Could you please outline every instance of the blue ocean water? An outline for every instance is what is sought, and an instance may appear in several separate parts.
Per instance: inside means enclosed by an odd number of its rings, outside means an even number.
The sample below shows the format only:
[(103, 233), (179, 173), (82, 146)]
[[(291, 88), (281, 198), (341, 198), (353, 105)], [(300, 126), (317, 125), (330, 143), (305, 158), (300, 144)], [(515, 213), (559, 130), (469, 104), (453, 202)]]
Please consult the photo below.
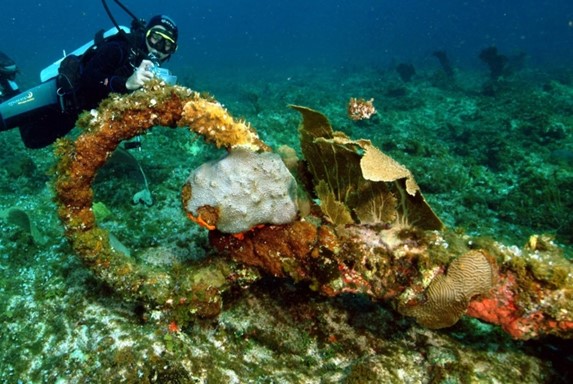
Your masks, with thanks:
[[(284, 143), (297, 148), (300, 116), (286, 106), (290, 103), (308, 105), (327, 114), (335, 127), (353, 138), (367, 138), (411, 169), (425, 196), (437, 215), (461, 236), (486, 235), (499, 242), (483, 241), (505, 255), (518, 254), (533, 241), (570, 258), (573, 253), (573, 170), (571, 159), (573, 155), (573, 2), (561, 0), (438, 0), (295, 0), (289, 1), (227, 0), (174, 1), (124, 0), (123, 4), (144, 20), (161, 12), (174, 18), (180, 28), (179, 49), (167, 64), (185, 86), (213, 94), (234, 115), (250, 121), (273, 150)], [(80, 263), (66, 240), (56, 214), (50, 172), (55, 161), (52, 148), (34, 151), (23, 148), (17, 129), (0, 133), (0, 282), (0, 383), (37, 382), (247, 382), (324, 383), (347, 382), (497, 382), (518, 383), (569, 382), (573, 357), (569, 341), (558, 337), (526, 342), (513, 341), (499, 327), (464, 317), (457, 326), (434, 333), (397, 314), (389, 305), (350, 298), (327, 299), (289, 281), (271, 279), (230, 295), (228, 307), (215, 319), (193, 322), (179, 334), (153, 318), (158, 313), (124, 301)], [(106, 171), (95, 182), (99, 201), (108, 209), (102, 223), (132, 251), (137, 263), (169, 269), (209, 253), (208, 235), (188, 220), (180, 208), (179, 189), (191, 169), (214, 156), (202, 142), (160, 128), (144, 138), (141, 151), (133, 151), (134, 160)], [(23, 89), (36, 85), (41, 69), (91, 39), (96, 31), (113, 27), (100, 1), (40, 1), (2, 0), (0, 7), (0, 50), (15, 60), (20, 70), (17, 80)], [(505, 56), (526, 54), (526, 65), (492, 81), (486, 64), (478, 56), (483, 49), (494, 46)], [(373, 98), (378, 112), (370, 121), (350, 121), (346, 109), (349, 97)], [(138, 187), (138, 167), (146, 172), (156, 203), (152, 208), (131, 204)], [(544, 301), (563, 310), (556, 315), (570, 320), (569, 290)], [(438, 50), (446, 51), (456, 72), (454, 78), (445, 77), (433, 53)], [(565, 266), (554, 274), (537, 262), (532, 269), (552, 284), (567, 274)], [(395, 70), (400, 62), (414, 65), (416, 72), (412, 80), (402, 80)], [(130, 19), (113, 0), (106, 0), (119, 24), (129, 25)]]
[[(493, 1), (465, 1), (445, 0), (439, 2), (412, 0), (305, 1), (301, 0), (264, 2), (255, 0), (235, 1), (176, 1), (162, 2), (144, 0), (123, 2), (138, 17), (148, 19), (152, 14), (163, 13), (173, 16), (180, 28), (180, 48), (172, 63), (173, 67), (184, 66), (193, 68), (196, 72), (242, 67), (276, 70), (303, 65), (311, 67), (335, 66), (385, 65), (397, 60), (422, 61), (435, 49), (446, 49), (455, 62), (468, 66), (477, 65), (476, 56), (480, 49), (493, 45), (505, 52), (527, 51), (533, 64), (567, 66), (573, 61), (573, 4), (567, 1)], [(100, 1), (73, 2), (60, 0), (23, 2), (15, 0), (4, 0), (0, 17), (1, 50), (10, 54), (21, 67), (23, 75), (32, 79), (42, 68), (61, 56), (63, 50), (71, 51), (91, 38), (98, 29), (112, 27)], [(130, 19), (113, 1), (107, 1), (119, 23), (129, 24)]]

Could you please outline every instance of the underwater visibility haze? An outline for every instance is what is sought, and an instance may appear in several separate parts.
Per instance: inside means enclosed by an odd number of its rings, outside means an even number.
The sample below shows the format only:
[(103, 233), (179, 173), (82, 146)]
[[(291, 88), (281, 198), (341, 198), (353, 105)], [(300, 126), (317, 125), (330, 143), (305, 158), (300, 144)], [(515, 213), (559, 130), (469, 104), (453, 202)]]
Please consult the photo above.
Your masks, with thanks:
[[(172, 16), (179, 28), (178, 50), (165, 66), (179, 78), (175, 87), (156, 79), (129, 95), (113, 95), (96, 109), (82, 114), (69, 136), (46, 148), (31, 151), (22, 144), (17, 128), (0, 134), (0, 383), (561, 383), (573, 381), (573, 49), (573, 4), (569, 1), (383, 1), (129, 1), (106, 1), (120, 25), (131, 24), (118, 2), (145, 20), (158, 13)], [(3, 1), (0, 7), (0, 49), (19, 66), (16, 80), (23, 91), (40, 83), (39, 71), (93, 38), (96, 31), (113, 27), (100, 1)], [(123, 150), (125, 141), (140, 143), (135, 149)]]

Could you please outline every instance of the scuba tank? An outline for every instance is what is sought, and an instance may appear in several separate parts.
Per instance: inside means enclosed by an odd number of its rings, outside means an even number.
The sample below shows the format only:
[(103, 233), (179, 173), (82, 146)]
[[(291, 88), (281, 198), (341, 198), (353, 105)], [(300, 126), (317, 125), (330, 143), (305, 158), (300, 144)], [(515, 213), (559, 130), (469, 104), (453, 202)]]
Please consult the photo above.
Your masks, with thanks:
[[(42, 83), (57, 76), (58, 74), (58, 70), (62, 61), (69, 55), (73, 55), (80, 56), (96, 45), (95, 39), (93, 39), (86, 43), (69, 54), (64, 53), (63, 57), (51, 64), (45, 68), (40, 72), (40, 77)], [(116, 35), (118, 32), (115, 26), (107, 31), (103, 33), (103, 39)], [(130, 28), (123, 26), (119, 26), (119, 29), (127, 34), (130, 33)]]

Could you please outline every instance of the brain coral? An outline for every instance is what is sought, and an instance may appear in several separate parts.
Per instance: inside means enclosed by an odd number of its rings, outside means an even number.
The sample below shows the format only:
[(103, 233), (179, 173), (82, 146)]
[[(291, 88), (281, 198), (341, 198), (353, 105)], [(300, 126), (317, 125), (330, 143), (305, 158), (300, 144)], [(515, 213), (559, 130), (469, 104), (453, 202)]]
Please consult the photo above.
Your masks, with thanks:
[(209, 227), (214, 227), (225, 233), (238, 233), (243, 232), (259, 224), (284, 224), (293, 221), (297, 214), (296, 191), (296, 182), (282, 161), (279, 155), (267, 152), (258, 153), (242, 148), (237, 148), (230, 151), (228, 155), (219, 160), (205, 163), (193, 171), (187, 181), (183, 191), (183, 201), (187, 212), (200, 222), (204, 222)]
[(491, 259), (483, 250), (472, 250), (459, 257), (450, 264), (446, 275), (437, 276), (430, 284), (425, 293), (427, 299), (413, 304), (409, 302), (400, 304), (398, 310), (405, 315), (415, 317), (417, 322), (421, 325), (433, 329), (444, 328), (454, 325), (465, 312), (472, 297), (482, 294), (486, 294), (494, 284), (495, 269)]

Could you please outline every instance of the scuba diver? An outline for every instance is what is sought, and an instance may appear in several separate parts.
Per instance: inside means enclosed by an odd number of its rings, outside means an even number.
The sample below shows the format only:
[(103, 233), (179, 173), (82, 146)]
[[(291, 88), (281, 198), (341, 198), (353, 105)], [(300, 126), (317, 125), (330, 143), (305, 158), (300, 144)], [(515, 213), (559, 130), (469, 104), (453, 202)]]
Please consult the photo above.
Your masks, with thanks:
[[(177, 48), (178, 28), (172, 19), (161, 14), (151, 18), (147, 24), (137, 18), (117, 1), (133, 18), (131, 29), (120, 27), (112, 16), (104, 0), (104, 5), (117, 30), (113, 35), (106, 37), (101, 30), (94, 39), (94, 43), (79, 55), (69, 54), (59, 63), (57, 73), (34, 88), (18, 94), (0, 104), (0, 131), (18, 127), (25, 146), (29, 148), (42, 148), (49, 145), (72, 130), (80, 112), (94, 108), (112, 92), (123, 94), (139, 89), (146, 82), (154, 77), (169, 78), (168, 84), (175, 77), (159, 65), (169, 59)], [(5, 76), (3, 69), (1, 74), (10, 80), (9, 74)]]
[(20, 93), (19, 88), (15, 81), (15, 77), (18, 72), (15, 62), (5, 54), (0, 51), (0, 102), (14, 95)]

